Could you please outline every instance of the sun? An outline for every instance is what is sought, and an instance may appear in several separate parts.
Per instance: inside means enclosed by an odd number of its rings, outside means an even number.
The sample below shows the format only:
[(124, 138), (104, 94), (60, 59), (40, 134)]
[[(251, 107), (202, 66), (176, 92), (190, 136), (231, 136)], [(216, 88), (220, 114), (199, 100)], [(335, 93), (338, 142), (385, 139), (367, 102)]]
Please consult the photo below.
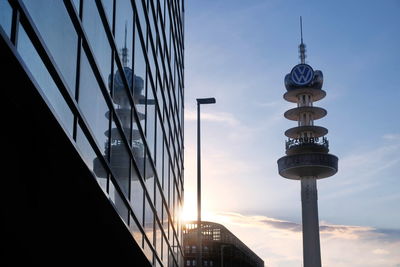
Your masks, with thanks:
[(184, 222), (192, 221), (197, 219), (197, 207), (195, 201), (185, 201), (181, 214), (181, 220)]

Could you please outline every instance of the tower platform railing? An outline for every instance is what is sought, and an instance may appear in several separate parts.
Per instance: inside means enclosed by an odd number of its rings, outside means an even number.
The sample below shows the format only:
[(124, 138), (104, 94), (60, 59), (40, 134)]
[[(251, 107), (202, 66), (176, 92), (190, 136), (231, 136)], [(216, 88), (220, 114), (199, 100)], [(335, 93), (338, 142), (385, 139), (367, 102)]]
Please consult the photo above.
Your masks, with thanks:
[(286, 150), (288, 150), (296, 147), (315, 146), (321, 146), (327, 149), (329, 149), (329, 142), (327, 138), (325, 137), (320, 138), (318, 137), (305, 137), (303, 138), (287, 138), (289, 139), (285, 141), (285, 146)]

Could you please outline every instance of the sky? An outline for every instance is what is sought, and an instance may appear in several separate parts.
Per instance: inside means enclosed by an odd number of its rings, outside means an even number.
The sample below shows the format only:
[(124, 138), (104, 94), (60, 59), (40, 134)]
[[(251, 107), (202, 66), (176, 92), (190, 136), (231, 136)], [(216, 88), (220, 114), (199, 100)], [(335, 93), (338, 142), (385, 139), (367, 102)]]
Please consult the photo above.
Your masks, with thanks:
[(203, 105), (201, 111), (202, 163), (202, 219), (223, 224), (261, 257), (267, 266), (302, 266), (300, 182), (279, 177), (276, 161), (285, 154), (285, 130), (297, 125), (283, 117), (283, 113), (296, 105), (284, 100), (284, 77), (299, 62), (298, 47), (300, 40), (299, 17), (303, 16), (303, 36), (307, 49), (306, 63), (325, 74), (323, 88), (328, 96), (313, 104), (327, 109), (328, 115), (314, 123), (329, 129), (330, 153), (339, 157), (339, 171), (335, 176), (318, 181), (318, 197), (322, 262), (324, 266), (400, 266), (400, 173), (400, 104), (400, 1), (362, 1), (226, 0), (191, 0), (185, 2), (185, 201), (183, 213), (185, 219), (196, 219), (196, 98), (216, 97), (216, 105)]

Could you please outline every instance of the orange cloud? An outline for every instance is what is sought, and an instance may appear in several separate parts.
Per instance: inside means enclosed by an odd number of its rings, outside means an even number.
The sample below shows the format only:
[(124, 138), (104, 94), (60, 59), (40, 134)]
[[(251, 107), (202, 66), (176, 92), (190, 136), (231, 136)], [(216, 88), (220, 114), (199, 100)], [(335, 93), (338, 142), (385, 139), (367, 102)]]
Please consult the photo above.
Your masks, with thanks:
[[(377, 229), (372, 227), (330, 224), (326, 222), (320, 222), (321, 247), (322, 261), (324, 266), (328, 266), (345, 267), (350, 266), (359, 267), (394, 266), (400, 265), (400, 230), (389, 230)], [(212, 217), (216, 222), (220, 222), (228, 228), (261, 257), (264, 259), (266, 266), (301, 266), (302, 260), (301, 224), (298, 223), (260, 215), (245, 215), (235, 212), (218, 212)]]

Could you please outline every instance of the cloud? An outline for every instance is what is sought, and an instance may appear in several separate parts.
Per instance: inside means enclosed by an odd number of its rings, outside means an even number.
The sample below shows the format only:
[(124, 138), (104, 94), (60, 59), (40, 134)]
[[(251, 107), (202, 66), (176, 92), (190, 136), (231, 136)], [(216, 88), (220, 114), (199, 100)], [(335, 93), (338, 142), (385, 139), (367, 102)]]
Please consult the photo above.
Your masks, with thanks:
[(276, 107), (280, 105), (282, 105), (281, 101), (271, 101), (269, 102), (256, 102), (256, 105), (260, 107), (271, 108)]
[(267, 219), (264, 219), (260, 222), (264, 223), (269, 226), (273, 227), (277, 229), (281, 229), (295, 232), (299, 232), (303, 229), (301, 229), (301, 225), (296, 223), (286, 221), (282, 221), (270, 218), (265, 218)]
[[(230, 113), (222, 112), (215, 112), (211, 113), (207, 112), (202, 112), (201, 115), (201, 119), (202, 121), (206, 121), (219, 122), (226, 123), (231, 126), (235, 126), (239, 125), (239, 121)], [(197, 112), (196, 112), (192, 110), (188, 110), (186, 111), (185, 112), (185, 120), (190, 121), (196, 121), (197, 119)]]
[(383, 134), (383, 139), (391, 141), (400, 141), (400, 134), (385, 134), (384, 136)]
[[(373, 148), (368, 150), (363, 149), (352, 152), (346, 155), (340, 156), (339, 171), (334, 183), (328, 185), (332, 188), (331, 192), (321, 197), (325, 200), (342, 198), (348, 195), (352, 195), (369, 192), (370, 193), (377, 188), (390, 182), (391, 177), (396, 173), (396, 169), (400, 162), (400, 140), (395, 139), (397, 135), (385, 135), (388, 141), (390, 137), (391, 142)], [(380, 179), (375, 178), (380, 177)]]
[(390, 252), (386, 250), (382, 249), (375, 249), (371, 252), (378, 255), (385, 255), (390, 254)]
[[(272, 228), (278, 230), (288, 231), (296, 233), (302, 231), (302, 227), (299, 223), (282, 220), (265, 216), (246, 216), (239, 213), (227, 212), (221, 212), (220, 215), (225, 216), (230, 218), (232, 222), (245, 226), (255, 226), (261, 227)], [(359, 226), (339, 225), (335, 225), (324, 222), (320, 222), (320, 233), (326, 236), (331, 238), (352, 239), (357, 239), (363, 236), (371, 235), (375, 236), (384, 235), (382, 233), (375, 232), (375, 229), (371, 227)]]
[[(340, 225), (320, 222), (320, 231), (322, 262), (324, 266), (334, 266), (343, 267), (352, 266), (356, 267), (360, 266), (398, 266), (400, 263), (400, 229), (395, 229), (387, 230), (364, 226)], [(302, 241), (301, 224), (295, 222), (259, 215), (245, 215), (235, 212), (216, 212), (212, 220), (221, 223), (240, 239), (259, 256), (263, 258), (266, 266), (300, 266), (302, 262)]]
[[(393, 144), (381, 146), (369, 151), (359, 152), (343, 157), (341, 161), (341, 165), (343, 169), (346, 169), (346, 171), (356, 170), (358, 171), (364, 168), (363, 179), (367, 176), (368, 177), (375, 177), (375, 173), (383, 170), (392, 166), (400, 160), (400, 156), (399, 152), (400, 144), (393, 143)], [(372, 170), (376, 170), (372, 173), (371, 172)]]

